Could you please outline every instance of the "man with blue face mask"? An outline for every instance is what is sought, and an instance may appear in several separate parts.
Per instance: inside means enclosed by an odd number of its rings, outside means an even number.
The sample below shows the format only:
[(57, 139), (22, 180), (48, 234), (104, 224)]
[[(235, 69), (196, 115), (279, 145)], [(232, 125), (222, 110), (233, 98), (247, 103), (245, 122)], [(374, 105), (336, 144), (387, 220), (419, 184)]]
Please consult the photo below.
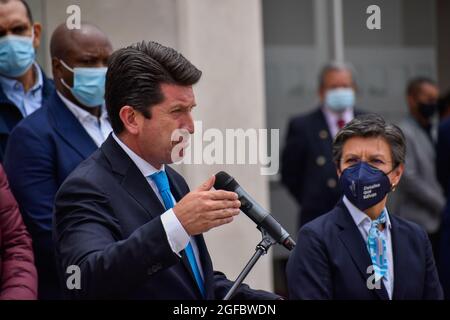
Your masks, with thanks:
[(318, 108), (306, 114), (294, 117), (289, 123), (286, 141), (282, 156), (282, 164), (281, 168), (282, 182), (287, 188), (300, 207), (300, 226), (332, 209), (339, 198), (338, 181), (332, 160), (331, 149), (333, 138), (342, 127), (361, 112), (354, 110), (355, 100), (355, 86), (350, 66), (342, 63), (330, 63), (323, 68), (319, 77), (319, 88), (318, 92), (320, 103)]
[(56, 91), (42, 107), (18, 125), (11, 134), (5, 157), (5, 169), (10, 180), (11, 188), (20, 205), (24, 219), (32, 236), (39, 279), (39, 299), (56, 299), (62, 296), (54, 259), (53, 243), (51, 235), (52, 223), (52, 213), (55, 194), (61, 184), (74, 168), (95, 151), (103, 142), (112, 130), (104, 104), (105, 79), (107, 62), (112, 51), (112, 46), (107, 36), (95, 26), (88, 24), (82, 24), (81, 29), (70, 30), (62, 23), (54, 32), (51, 39), (50, 47)]
[(10, 132), (18, 122), (39, 108), (50, 96), (54, 91), (53, 81), (49, 80), (35, 61), (35, 50), (39, 46), (42, 26), (38, 23), (34, 23), (30, 10), (26, 2), (21, 0), (0, 0), (0, 162), (2, 162)]

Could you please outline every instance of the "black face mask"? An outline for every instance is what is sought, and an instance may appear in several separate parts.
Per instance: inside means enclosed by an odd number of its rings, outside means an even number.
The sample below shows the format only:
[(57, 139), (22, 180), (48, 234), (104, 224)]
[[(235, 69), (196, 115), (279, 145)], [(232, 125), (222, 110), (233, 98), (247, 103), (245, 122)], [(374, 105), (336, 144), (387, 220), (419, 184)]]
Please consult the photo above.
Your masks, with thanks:
[(421, 115), (425, 118), (428, 119), (432, 117), (435, 113), (437, 110), (437, 104), (435, 103), (419, 103), (418, 106), (418, 110)]

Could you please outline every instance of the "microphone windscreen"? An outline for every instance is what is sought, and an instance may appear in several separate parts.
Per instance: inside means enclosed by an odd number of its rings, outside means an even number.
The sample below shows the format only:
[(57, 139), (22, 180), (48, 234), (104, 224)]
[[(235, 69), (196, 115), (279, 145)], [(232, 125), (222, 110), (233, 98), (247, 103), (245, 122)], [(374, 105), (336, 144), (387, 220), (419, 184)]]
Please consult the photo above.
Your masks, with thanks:
[(234, 178), (232, 177), (227, 173), (223, 171), (220, 171), (215, 175), (216, 179), (215, 178), (214, 188), (217, 190), (221, 190), (234, 191), (238, 186), (238, 184)]

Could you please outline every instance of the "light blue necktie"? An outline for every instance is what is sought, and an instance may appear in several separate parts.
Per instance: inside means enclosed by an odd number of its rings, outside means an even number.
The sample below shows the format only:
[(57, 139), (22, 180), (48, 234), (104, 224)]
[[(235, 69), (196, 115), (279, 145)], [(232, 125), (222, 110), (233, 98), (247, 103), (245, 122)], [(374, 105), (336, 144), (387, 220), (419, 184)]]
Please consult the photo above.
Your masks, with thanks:
[(386, 214), (384, 209), (379, 217), (371, 222), (371, 227), (369, 231), (367, 245), (372, 263), (374, 268), (375, 276), (376, 282), (384, 277), (387, 277), (388, 267), (386, 242), (385, 235), (377, 228), (381, 225), (386, 224)]
[[(150, 176), (157, 186), (164, 203), (166, 210), (174, 207), (174, 204), (172, 196), (168, 179), (165, 171), (158, 171)], [(204, 298), (205, 296), (205, 292), (203, 280), (200, 273), (199, 267), (197, 263), (191, 243), (189, 242), (185, 249), (186, 255), (190, 264), (193, 273), (198, 286)]]

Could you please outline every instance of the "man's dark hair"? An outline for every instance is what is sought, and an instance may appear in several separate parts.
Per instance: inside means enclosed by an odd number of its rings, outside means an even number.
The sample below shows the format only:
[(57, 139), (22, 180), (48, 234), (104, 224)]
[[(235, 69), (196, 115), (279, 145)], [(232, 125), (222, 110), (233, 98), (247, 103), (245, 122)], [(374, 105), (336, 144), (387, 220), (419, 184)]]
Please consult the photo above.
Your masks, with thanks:
[(122, 107), (128, 105), (140, 112), (147, 118), (151, 117), (150, 109), (154, 105), (162, 102), (165, 98), (161, 90), (161, 84), (172, 84), (186, 86), (195, 85), (199, 80), (202, 73), (192, 64), (188, 60), (175, 50), (152, 41), (148, 42), (143, 41), (124, 48), (120, 49), (113, 53), (109, 60), (106, 78), (105, 99), (109, 117), (114, 131), (117, 134), (122, 132), (124, 128), (123, 124), (119, 116), (119, 113)]
[(410, 80), (407, 86), (407, 91), (406, 89), (407, 96), (413, 96), (417, 95), (420, 90), (422, 85), (427, 84), (429, 84), (435, 86), (437, 85), (436, 82), (431, 79), (427, 77), (417, 77)]
[(12, 1), (16, 1), (21, 2), (24, 6), (26, 10), (27, 16), (31, 24), (33, 24), (33, 19), (32, 15), (31, 10), (28, 4), (25, 0), (0, 0), (0, 4), (6, 4)]
[(365, 114), (355, 118), (342, 128), (336, 136), (333, 143), (333, 159), (338, 169), (340, 169), (340, 163), (342, 155), (343, 146), (348, 139), (355, 137), (361, 137), (365, 138), (374, 137), (380, 137), (386, 140), (390, 147), (393, 164), (393, 169), (405, 162), (406, 150), (406, 144), (404, 135), (400, 128), (394, 124), (386, 123), (382, 117), (376, 114)]

